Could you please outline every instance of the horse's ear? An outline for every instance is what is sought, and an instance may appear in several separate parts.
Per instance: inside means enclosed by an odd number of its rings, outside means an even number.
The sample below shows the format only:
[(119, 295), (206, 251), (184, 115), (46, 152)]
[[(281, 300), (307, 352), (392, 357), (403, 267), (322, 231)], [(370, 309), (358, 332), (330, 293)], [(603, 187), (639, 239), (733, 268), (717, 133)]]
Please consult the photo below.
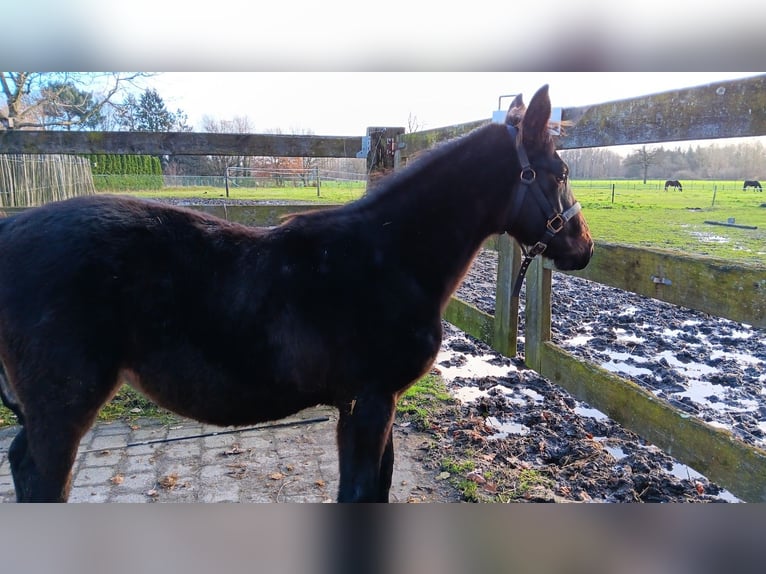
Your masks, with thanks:
[(521, 94), (517, 94), (512, 102), (506, 115), (505, 123), (514, 126), (518, 126), (523, 118), (526, 108)]
[(548, 85), (546, 84), (535, 93), (523, 118), (522, 124), (523, 142), (531, 148), (537, 145), (541, 145), (549, 140), (548, 125), (551, 113), (551, 104), (548, 91)]

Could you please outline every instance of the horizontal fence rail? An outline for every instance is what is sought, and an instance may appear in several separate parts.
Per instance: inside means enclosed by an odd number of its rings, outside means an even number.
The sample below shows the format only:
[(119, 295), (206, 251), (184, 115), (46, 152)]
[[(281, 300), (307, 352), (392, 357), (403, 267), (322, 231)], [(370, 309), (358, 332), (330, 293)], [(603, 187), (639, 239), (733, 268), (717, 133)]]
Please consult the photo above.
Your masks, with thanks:
[(362, 137), (265, 134), (228, 134), (177, 132), (99, 132), (12, 131), (0, 131), (0, 153), (119, 154), (154, 155), (187, 155), (319, 157), (355, 158), (362, 149)]

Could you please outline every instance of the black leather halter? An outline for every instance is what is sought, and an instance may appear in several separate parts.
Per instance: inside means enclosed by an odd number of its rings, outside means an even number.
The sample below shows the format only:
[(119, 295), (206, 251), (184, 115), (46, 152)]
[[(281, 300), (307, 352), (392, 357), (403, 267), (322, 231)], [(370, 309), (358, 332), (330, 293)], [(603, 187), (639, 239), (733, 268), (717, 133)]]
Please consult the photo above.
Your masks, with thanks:
[(521, 165), (520, 179), (521, 183), (518, 187), (514, 198), (509, 221), (513, 222), (518, 217), (528, 189), (547, 219), (546, 228), (540, 240), (528, 250), (522, 244), (521, 248), (524, 256), (513, 290), (512, 297), (518, 298), (526, 271), (534, 258), (545, 251), (549, 242), (557, 233), (561, 231), (567, 222), (581, 210), (580, 202), (575, 202), (572, 206), (563, 212), (557, 212), (545, 195), (536, 180), (536, 173), (530, 163), (522, 142), (522, 132), (514, 126), (507, 125), (508, 132), (515, 141), (517, 156)]

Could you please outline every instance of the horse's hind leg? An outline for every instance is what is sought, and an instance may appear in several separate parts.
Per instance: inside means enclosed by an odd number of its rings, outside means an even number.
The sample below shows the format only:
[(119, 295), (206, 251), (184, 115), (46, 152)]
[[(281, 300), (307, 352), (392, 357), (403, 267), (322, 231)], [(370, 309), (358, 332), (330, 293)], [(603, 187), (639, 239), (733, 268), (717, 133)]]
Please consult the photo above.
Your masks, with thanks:
[(387, 502), (393, 467), (393, 446), (391, 431), (395, 410), (394, 397), (390, 396), (368, 394), (359, 396), (341, 407), (338, 425), (338, 438), (340, 481), (338, 496), (338, 502)]

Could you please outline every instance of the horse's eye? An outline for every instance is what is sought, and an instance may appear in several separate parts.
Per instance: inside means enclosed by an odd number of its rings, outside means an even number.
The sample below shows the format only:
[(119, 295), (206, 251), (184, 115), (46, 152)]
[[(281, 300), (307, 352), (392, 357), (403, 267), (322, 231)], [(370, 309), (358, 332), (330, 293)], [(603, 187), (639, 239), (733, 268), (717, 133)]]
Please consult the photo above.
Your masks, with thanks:
[(563, 174), (556, 176), (557, 183), (560, 184), (566, 183), (567, 179), (568, 179), (568, 175), (567, 173), (563, 173)]

